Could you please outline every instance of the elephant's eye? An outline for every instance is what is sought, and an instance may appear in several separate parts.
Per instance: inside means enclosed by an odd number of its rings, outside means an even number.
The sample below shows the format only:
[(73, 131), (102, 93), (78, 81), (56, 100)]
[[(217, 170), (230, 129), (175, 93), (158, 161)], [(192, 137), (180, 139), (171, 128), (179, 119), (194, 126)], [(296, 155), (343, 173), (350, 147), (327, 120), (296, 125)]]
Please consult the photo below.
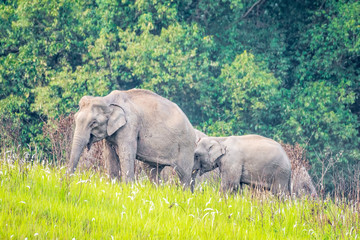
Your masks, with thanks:
[(98, 124), (95, 120), (91, 122), (89, 126), (91, 128), (93, 128), (97, 126)]

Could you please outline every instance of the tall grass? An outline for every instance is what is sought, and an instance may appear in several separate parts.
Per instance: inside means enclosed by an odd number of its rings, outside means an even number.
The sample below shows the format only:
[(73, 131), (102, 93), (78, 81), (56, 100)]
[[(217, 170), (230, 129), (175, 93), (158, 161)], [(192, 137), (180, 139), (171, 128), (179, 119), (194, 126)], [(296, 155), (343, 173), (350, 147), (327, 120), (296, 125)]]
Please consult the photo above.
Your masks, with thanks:
[(38, 161), (28, 162), (3, 156), (0, 163), (0, 239), (145, 239), (310, 239), (360, 239), (360, 204), (340, 199), (311, 200), (306, 198), (298, 199), (280, 199), (269, 194), (252, 192), (247, 190), (238, 195), (224, 195), (219, 193), (218, 185), (203, 183), (196, 188), (194, 193), (183, 191), (179, 184), (154, 186), (144, 177), (133, 184), (118, 183), (97, 172), (86, 171), (67, 177), (63, 167), (38, 164)]

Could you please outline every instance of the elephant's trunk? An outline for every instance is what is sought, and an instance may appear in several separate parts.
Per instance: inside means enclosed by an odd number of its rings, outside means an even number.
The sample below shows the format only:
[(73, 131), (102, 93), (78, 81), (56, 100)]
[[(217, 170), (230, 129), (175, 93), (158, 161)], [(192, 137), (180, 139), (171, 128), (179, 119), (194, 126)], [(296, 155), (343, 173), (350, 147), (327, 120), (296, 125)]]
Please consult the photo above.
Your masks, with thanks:
[(70, 160), (68, 171), (68, 173), (73, 173), (75, 170), (78, 164), (80, 156), (86, 145), (89, 141), (89, 137), (85, 137), (77, 131), (77, 129), (76, 128), (75, 133), (73, 139), (72, 147), (71, 151)]

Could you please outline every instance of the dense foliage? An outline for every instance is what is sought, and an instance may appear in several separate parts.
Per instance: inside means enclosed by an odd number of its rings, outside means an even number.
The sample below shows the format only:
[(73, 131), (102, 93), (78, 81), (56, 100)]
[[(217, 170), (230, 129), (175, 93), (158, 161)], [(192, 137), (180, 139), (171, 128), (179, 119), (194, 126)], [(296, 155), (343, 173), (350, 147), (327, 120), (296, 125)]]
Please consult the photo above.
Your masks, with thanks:
[[(180, 0), (150, 0), (146, 1), (110, 0), (77, 1), (73, 0), (14, 0), (0, 3), (0, 141), (3, 146), (26, 144), (35, 141), (47, 146), (41, 127), (50, 119), (76, 111), (78, 101), (84, 95), (105, 95), (115, 89), (146, 88), (172, 100), (182, 108), (194, 125), (211, 135), (222, 135), (256, 133), (289, 143), (298, 143), (307, 149), (313, 169), (312, 174), (320, 179), (326, 173), (329, 177), (332, 172), (327, 167), (335, 164), (337, 170), (352, 171), (359, 167), (360, 123), (360, 83), (359, 79), (360, 63), (360, 2), (353, 0), (306, 1), (226, 0), (218, 1)], [(330, 178), (325, 178), (325, 184), (331, 188)]]

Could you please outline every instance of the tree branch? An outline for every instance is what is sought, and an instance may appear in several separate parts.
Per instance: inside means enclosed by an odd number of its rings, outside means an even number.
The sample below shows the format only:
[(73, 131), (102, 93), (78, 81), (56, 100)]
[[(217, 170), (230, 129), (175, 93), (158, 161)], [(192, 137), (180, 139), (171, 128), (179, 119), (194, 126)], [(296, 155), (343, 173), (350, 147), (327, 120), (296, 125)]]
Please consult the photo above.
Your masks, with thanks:
[(17, 48), (9, 48), (7, 49), (6, 49), (2, 52), (0, 52), (0, 57), (6, 56), (11, 53), (18, 53), (19, 51), (19, 49)]
[(264, 4), (263, 3), (267, 0), (260, 0), (258, 1), (252, 5), (242, 17), (242, 19), (246, 18), (253, 9), (255, 7), (258, 5)]

